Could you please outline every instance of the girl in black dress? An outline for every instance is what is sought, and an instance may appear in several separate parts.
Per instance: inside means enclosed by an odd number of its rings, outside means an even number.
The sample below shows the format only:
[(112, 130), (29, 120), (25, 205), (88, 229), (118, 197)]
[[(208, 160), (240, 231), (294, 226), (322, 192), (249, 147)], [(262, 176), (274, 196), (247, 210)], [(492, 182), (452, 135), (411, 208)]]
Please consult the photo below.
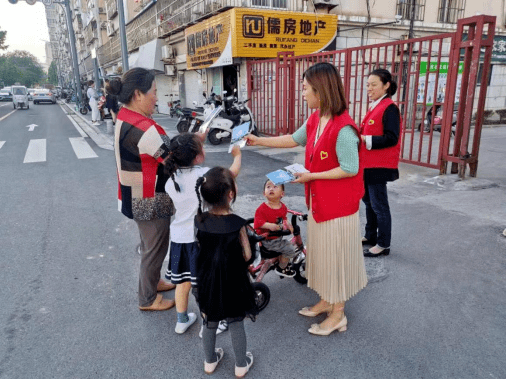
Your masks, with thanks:
[[(228, 323), (236, 360), (235, 371), (236, 377), (244, 377), (253, 363), (253, 355), (246, 351), (246, 338), (243, 319), (247, 316), (254, 320), (258, 312), (255, 301), (254, 291), (248, 275), (247, 262), (251, 257), (251, 251), (245, 227), (246, 221), (231, 212), (231, 204), (235, 201), (237, 190), (234, 176), (230, 170), (222, 167), (215, 167), (198, 179), (196, 189), (199, 200), (199, 210), (195, 220), (197, 231), (197, 239), (200, 245), (200, 253), (197, 260), (197, 284), (196, 298), (204, 321), (203, 342), (205, 355), (204, 370), (209, 374), (213, 372), (223, 356), (222, 348), (215, 349), (216, 330), (220, 321), (225, 319)], [(201, 196), (208, 208), (208, 212), (202, 212)]]

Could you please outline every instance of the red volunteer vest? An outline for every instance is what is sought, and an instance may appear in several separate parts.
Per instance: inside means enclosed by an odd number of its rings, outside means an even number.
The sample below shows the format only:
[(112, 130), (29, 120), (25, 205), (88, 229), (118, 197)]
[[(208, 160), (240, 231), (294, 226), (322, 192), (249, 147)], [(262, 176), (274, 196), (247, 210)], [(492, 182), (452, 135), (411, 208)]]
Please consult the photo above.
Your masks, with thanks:
[[(382, 149), (377, 149), (367, 150), (365, 146), (365, 142), (362, 142), (363, 164), (363, 168), (390, 168), (394, 169), (398, 168), (401, 144), (402, 130), (402, 119), (398, 142), (395, 146)], [(382, 136), (384, 131), (383, 120), (383, 116), (387, 107), (394, 103), (390, 98), (386, 97), (380, 101), (380, 102), (372, 111), (368, 111), (362, 122), (360, 133), (363, 135)]]
[[(314, 220), (318, 223), (354, 214), (359, 210), (359, 203), (364, 194), (363, 170), (360, 163), (358, 174), (352, 177), (340, 179), (310, 181), (305, 184), (306, 204), (311, 207)], [(319, 112), (313, 113), (306, 123), (307, 140), (305, 162), (305, 167), (311, 172), (324, 172), (340, 166), (338, 157), (335, 149), (338, 135), (341, 129), (347, 125), (351, 125), (358, 132), (358, 128), (346, 110), (344, 113), (331, 119), (314, 147), (319, 120)], [(361, 153), (364, 149), (359, 149), (359, 158), (361, 162)]]

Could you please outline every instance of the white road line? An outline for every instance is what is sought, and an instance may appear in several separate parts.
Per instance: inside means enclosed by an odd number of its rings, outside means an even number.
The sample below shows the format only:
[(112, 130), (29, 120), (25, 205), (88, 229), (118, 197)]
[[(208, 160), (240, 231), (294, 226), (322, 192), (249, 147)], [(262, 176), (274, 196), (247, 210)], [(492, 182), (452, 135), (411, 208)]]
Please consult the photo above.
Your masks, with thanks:
[(4, 120), (6, 118), (12, 114), (13, 113), (17, 111), (18, 110), (14, 110), (12, 111), (6, 115), (4, 115), (4, 116), (0, 118), (0, 121)]
[[(79, 133), (82, 137), (88, 137), (88, 136), (76, 122), (71, 116), (70, 114), (65, 115), (67, 116)], [(62, 110), (62, 111), (66, 113), (65, 109), (63, 108), (62, 104), (59, 103), (58, 105), (59, 105)]]
[(88, 137), (88, 136), (82, 129), (75, 121), (70, 115), (66, 115), (83, 138), (84, 137)]
[(5, 143), (5, 141), (0, 141), (0, 150)]
[(76, 155), (78, 159), (93, 158), (98, 157), (91, 147), (85, 140), (83, 137), (78, 137), (74, 138), (69, 138), (71, 144)]
[(44, 162), (46, 161), (46, 139), (32, 139), (29, 143), (25, 156), (23, 163)]

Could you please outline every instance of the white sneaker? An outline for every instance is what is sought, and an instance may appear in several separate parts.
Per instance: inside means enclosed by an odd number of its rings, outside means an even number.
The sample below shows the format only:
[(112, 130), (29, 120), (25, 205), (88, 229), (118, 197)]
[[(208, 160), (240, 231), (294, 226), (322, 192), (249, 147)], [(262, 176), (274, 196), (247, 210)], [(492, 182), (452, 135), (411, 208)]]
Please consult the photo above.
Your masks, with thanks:
[(197, 317), (195, 313), (188, 313), (188, 318), (189, 318), (188, 322), (184, 323), (176, 322), (175, 333), (182, 334), (196, 321)]
[(253, 363), (253, 356), (251, 352), (246, 352), (246, 357), (250, 359), (249, 363), (244, 367), (241, 367), (235, 366), (235, 374), (236, 378), (243, 378), (248, 372)]
[[(228, 323), (225, 321), (220, 321), (220, 322), (216, 331), (216, 335), (220, 334), (228, 330)], [(202, 324), (199, 334), (199, 338), (202, 338), (203, 336), (203, 330), (204, 326)]]
[(91, 125), (98, 126), (102, 124), (100, 122), (96, 122)]

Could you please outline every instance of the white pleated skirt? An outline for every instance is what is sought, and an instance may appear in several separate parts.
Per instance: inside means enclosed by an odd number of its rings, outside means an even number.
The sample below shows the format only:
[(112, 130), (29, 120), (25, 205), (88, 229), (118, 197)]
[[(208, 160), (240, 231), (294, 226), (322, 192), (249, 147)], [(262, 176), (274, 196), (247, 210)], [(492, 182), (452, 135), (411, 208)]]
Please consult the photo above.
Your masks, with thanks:
[(316, 291), (322, 299), (332, 304), (345, 302), (357, 293), (367, 285), (367, 278), (362, 247), (359, 214), (358, 210), (355, 214), (320, 223), (316, 223), (310, 210), (308, 214), (308, 228), (306, 270), (306, 275), (308, 279), (308, 287)]

